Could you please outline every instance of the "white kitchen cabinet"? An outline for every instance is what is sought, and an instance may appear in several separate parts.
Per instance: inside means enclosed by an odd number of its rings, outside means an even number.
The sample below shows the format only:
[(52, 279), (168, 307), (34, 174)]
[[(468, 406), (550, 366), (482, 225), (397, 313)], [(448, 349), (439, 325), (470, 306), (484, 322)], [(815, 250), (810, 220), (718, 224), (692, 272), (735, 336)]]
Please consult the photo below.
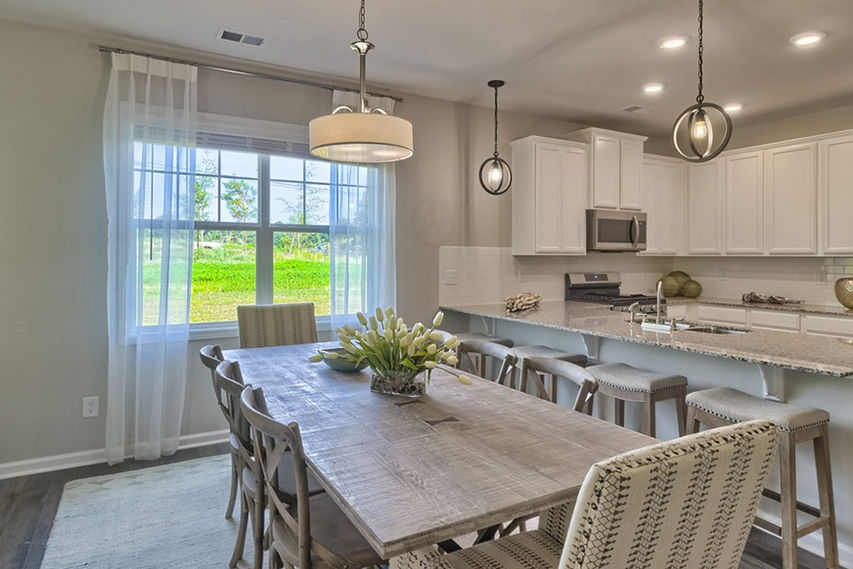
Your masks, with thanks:
[(642, 202), (647, 215), (647, 249), (641, 254), (648, 255), (676, 255), (682, 242), (683, 213), (682, 186), (683, 166), (678, 160), (646, 155), (643, 165), (642, 181), (643, 189)]
[(776, 310), (771, 310), (749, 309), (749, 328), (773, 330), (795, 333), (800, 333), (800, 317), (799, 313)]
[(517, 255), (561, 255), (586, 253), (586, 226), (585, 209), (588, 183), (587, 178), (588, 153), (586, 145), (557, 139), (531, 136), (512, 142), (513, 158), (513, 253)]
[(589, 128), (568, 134), (569, 139), (588, 144), (590, 149), (589, 158), (589, 203), (592, 208), (635, 210), (643, 210), (642, 195), (643, 145), (647, 137), (595, 128)]
[(765, 229), (766, 249), (769, 254), (781, 254), (796, 255), (817, 253), (817, 207), (818, 203), (817, 178), (817, 143), (811, 142), (771, 148), (765, 151)]
[(725, 158), (725, 254), (762, 254), (764, 250), (763, 222), (764, 214), (764, 188), (763, 165), (764, 154), (760, 151), (729, 153)]
[(705, 255), (722, 253), (723, 209), (723, 161), (714, 160), (709, 162), (689, 165), (688, 170), (687, 207), (687, 254)]
[(727, 324), (742, 325), (746, 325), (747, 319), (747, 310), (743, 308), (735, 308), (700, 304), (697, 308), (696, 313), (696, 318), (703, 321)]
[(853, 337), (853, 318), (847, 316), (831, 317), (833, 316), (803, 315), (803, 329), (804, 333), (819, 335), (850, 338)]
[(822, 253), (827, 254), (853, 254), (853, 136), (844, 136), (822, 141), (820, 145), (820, 191), (822, 234)]

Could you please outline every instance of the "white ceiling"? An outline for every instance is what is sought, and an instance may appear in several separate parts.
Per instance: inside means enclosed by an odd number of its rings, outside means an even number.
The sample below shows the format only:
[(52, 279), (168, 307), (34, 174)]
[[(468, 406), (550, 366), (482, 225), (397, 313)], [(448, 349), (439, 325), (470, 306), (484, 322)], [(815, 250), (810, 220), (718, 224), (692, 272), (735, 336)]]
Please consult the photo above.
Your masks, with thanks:
[[(494, 77), (507, 80), (500, 102), (503, 109), (549, 115), (664, 137), (677, 114), (694, 100), (696, 93), (696, 2), (685, 0), (367, 0), (367, 27), (377, 48), (368, 58), (368, 84), (375, 90), (379, 87), (488, 106), (492, 96), (485, 83)], [(355, 35), (358, 0), (145, 0), (0, 0), (0, 18), (152, 41), (185, 48), (353, 79), (357, 77), (357, 59), (347, 46)], [(707, 0), (705, 4), (705, 99), (722, 104), (737, 101), (745, 106), (734, 120), (743, 124), (853, 103), (853, 0)], [(220, 26), (265, 37), (263, 47), (234, 44), (215, 38)], [(823, 43), (811, 49), (795, 49), (787, 42), (792, 35), (807, 30), (822, 30), (829, 34)], [(692, 41), (680, 51), (665, 52), (656, 45), (661, 36), (687, 34)], [(666, 84), (664, 93), (655, 97), (643, 94), (640, 86), (653, 80)], [(648, 113), (632, 114), (619, 110), (632, 104), (647, 107)]]

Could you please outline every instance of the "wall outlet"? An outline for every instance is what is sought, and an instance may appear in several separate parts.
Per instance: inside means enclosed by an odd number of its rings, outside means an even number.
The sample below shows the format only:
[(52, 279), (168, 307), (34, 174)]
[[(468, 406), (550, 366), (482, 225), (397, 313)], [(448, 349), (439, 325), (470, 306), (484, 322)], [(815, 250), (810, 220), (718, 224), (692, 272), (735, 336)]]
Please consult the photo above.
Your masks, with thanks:
[(444, 272), (444, 285), (458, 285), (458, 280), (457, 271), (453, 269), (446, 269)]
[(88, 418), (95, 417), (99, 415), (99, 396), (94, 396), (92, 397), (83, 397), (83, 418)]

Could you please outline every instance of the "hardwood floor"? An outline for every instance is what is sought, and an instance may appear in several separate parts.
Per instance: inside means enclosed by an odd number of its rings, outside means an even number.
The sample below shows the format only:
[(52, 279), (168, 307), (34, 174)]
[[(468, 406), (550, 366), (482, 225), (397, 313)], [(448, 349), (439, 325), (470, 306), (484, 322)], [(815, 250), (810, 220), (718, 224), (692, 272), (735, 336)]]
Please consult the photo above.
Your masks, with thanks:
[[(39, 569), (64, 485), (67, 481), (88, 477), (121, 472), (214, 455), (228, 453), (228, 446), (224, 443), (180, 451), (173, 456), (150, 462), (127, 461), (114, 467), (101, 464), (15, 478), (0, 481), (0, 569)], [(739, 569), (777, 569), (782, 567), (779, 539), (754, 528), (749, 540)], [(823, 559), (813, 554), (800, 550), (800, 568), (805, 569), (824, 569)], [(222, 568), (227, 565), (227, 560), (223, 560)]]

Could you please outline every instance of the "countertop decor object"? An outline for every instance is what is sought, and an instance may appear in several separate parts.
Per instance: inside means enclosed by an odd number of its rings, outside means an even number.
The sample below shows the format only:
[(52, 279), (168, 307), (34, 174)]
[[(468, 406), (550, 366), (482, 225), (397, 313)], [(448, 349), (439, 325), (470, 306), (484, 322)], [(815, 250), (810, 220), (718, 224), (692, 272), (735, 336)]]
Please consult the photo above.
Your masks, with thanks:
[[(782, 305), (787, 304), (801, 304), (805, 301), (790, 299), (789, 298), (777, 295), (767, 295), (752, 291), (743, 294), (742, 299), (744, 303), (757, 303)], [(836, 295), (837, 293), (837, 287), (836, 289)]]
[(682, 271), (671, 271), (667, 276), (675, 278), (679, 282), (679, 286), (683, 286), (687, 282), (691, 280), (691, 278), (686, 272)]
[(678, 278), (668, 275), (661, 278), (662, 284), (662, 292), (665, 297), (671, 297), (676, 296), (680, 293), (682, 284)]
[(840, 303), (848, 309), (853, 309), (853, 277), (843, 277), (836, 280), (834, 288), (836, 297)]
[[(308, 359), (314, 362), (325, 361), (331, 367), (347, 362), (355, 367), (368, 365), (372, 372), (370, 387), (373, 392), (410, 397), (420, 397), (425, 394), (432, 370), (440, 363), (455, 365), (458, 361), (454, 351), (459, 339), (436, 329), (443, 320), (443, 312), (438, 312), (429, 328), (418, 322), (410, 329), (400, 317), (396, 316), (392, 308), (383, 309), (377, 308), (375, 314), (368, 317), (360, 312), (356, 314), (360, 325), (359, 330), (347, 325), (335, 330), (341, 346), (340, 351), (322, 350)], [(343, 360), (334, 364), (327, 360)]]
[(688, 298), (696, 298), (700, 296), (702, 291), (701, 284), (696, 281), (691, 279), (687, 281), (682, 285), (681, 290), (682, 295)]
[(498, 147), (498, 89), (506, 83), (502, 80), (492, 80), (488, 82), (488, 86), (494, 89), (494, 149), (493, 156), (484, 160), (479, 169), (478, 175), (481, 186), (488, 193), (492, 195), (499, 195), (504, 193), (509, 190), (512, 182), (512, 172), (508, 163), (499, 156)]
[(359, 27), (356, 33), (357, 40), (350, 44), (351, 50), (358, 52), (360, 65), (359, 104), (357, 110), (344, 105), (333, 110), (331, 114), (318, 117), (309, 122), (309, 146), (311, 154), (330, 161), (352, 163), (380, 163), (404, 160), (413, 155), (413, 130), (410, 122), (402, 118), (389, 115), (382, 109), (373, 109), (368, 105), (366, 87), (366, 55), (375, 47), (368, 39), (368, 33), (365, 27), (365, 0), (361, 0), (359, 15)]
[(537, 307), (542, 300), (541, 296), (530, 292), (527, 292), (506, 298), (505, 303), (507, 312), (514, 312), (526, 310)]
[(731, 136), (732, 124), (730, 117), (722, 107), (716, 104), (705, 102), (703, 92), (703, 0), (698, 1), (698, 92), (695, 104), (686, 109), (676, 120), (672, 132), (673, 147), (680, 157), (689, 162), (697, 163), (708, 161), (719, 155), (726, 147)]

